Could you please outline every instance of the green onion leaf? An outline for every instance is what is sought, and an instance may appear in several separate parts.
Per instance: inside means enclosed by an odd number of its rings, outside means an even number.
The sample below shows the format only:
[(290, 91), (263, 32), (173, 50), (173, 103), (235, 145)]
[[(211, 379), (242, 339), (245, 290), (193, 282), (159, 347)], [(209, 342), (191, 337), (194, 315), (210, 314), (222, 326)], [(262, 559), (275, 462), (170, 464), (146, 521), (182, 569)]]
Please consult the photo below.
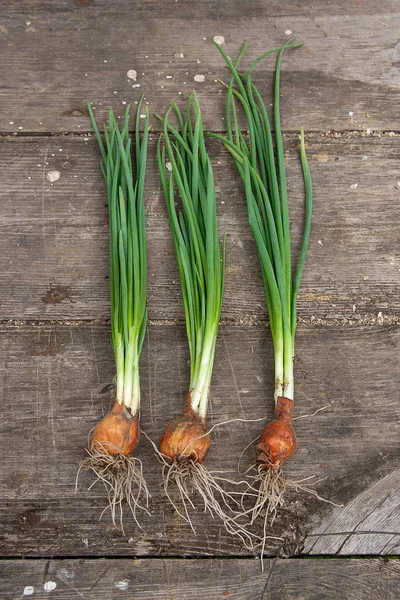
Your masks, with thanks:
[[(205, 417), (214, 358), (215, 348), (222, 303), (225, 253), (225, 240), (222, 246), (222, 259), (217, 227), (215, 186), (211, 162), (205, 146), (202, 119), (197, 97), (194, 92), (188, 99), (186, 115), (173, 103), (163, 119), (163, 133), (159, 141), (157, 153), (158, 163), (163, 191), (166, 199), (167, 209), (174, 245), (181, 285), (191, 362), (190, 395), (192, 408), (201, 416)], [(181, 131), (173, 127), (169, 121), (171, 114), (175, 114)]]
[(143, 135), (140, 134), (140, 114), (143, 98), (141, 98), (136, 112), (134, 141), (136, 160), (136, 173), (132, 171), (131, 142), (129, 134), (130, 106), (126, 109), (121, 130), (116, 120), (112, 108), (110, 108), (108, 125), (104, 125), (104, 141), (101, 135), (90, 104), (88, 104), (89, 114), (102, 157), (101, 168), (107, 184), (108, 196), (110, 246), (110, 290), (111, 312), (111, 335), (116, 364), (117, 400), (131, 410), (132, 414), (136, 414), (140, 406), (139, 360), (145, 335), (147, 322), (146, 296), (147, 280), (146, 240), (144, 199), (144, 188), (149, 130), (149, 114), (147, 108)]

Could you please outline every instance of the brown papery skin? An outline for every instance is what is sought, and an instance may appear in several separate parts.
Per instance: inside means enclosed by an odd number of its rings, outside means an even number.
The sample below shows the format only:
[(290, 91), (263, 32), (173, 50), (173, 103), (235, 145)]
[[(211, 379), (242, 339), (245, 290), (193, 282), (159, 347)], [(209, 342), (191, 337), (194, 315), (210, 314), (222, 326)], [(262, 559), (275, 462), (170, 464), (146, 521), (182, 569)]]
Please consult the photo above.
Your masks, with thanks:
[(199, 416), (192, 408), (190, 404), (190, 395), (189, 393), (186, 403), (183, 415), (175, 418), (167, 425), (161, 437), (159, 448), (161, 453), (172, 462), (183, 458), (189, 458), (199, 463), (203, 463), (210, 447), (210, 437), (207, 433), (208, 429), (205, 419)]
[(280, 396), (277, 400), (274, 420), (267, 424), (262, 431), (260, 443), (255, 447), (260, 453), (257, 458), (257, 462), (268, 468), (278, 469), (294, 452), (296, 448), (296, 439), (294, 430), (292, 426), (293, 408), (293, 401), (288, 398)]
[(139, 439), (139, 414), (132, 415), (129, 409), (123, 404), (122, 405), (116, 400), (112, 409), (96, 426), (92, 434), (91, 445), (94, 450), (105, 452), (111, 455), (121, 454), (125, 456), (129, 456), (137, 446)]

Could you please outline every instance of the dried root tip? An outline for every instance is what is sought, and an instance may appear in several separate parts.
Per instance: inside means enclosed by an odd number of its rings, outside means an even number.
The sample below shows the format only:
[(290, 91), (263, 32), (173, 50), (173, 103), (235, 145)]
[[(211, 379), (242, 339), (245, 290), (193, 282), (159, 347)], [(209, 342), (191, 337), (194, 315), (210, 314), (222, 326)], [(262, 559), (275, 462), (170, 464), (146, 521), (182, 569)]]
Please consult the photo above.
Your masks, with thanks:
[(137, 446), (139, 439), (139, 417), (138, 413), (133, 416), (128, 408), (124, 405), (122, 405), (116, 400), (112, 409), (96, 426), (92, 433), (91, 446), (92, 451), (99, 449), (102, 453), (106, 452), (110, 455), (118, 455), (129, 456)]
[(160, 451), (162, 455), (171, 461), (179, 460), (185, 457), (200, 463), (204, 462), (210, 446), (210, 437), (208, 434), (208, 428), (205, 419), (200, 417), (187, 402), (183, 415), (174, 419), (168, 424), (161, 437), (160, 444)]
[(149, 494), (143, 474), (141, 461), (137, 458), (126, 456), (120, 453), (110, 454), (109, 444), (102, 446), (98, 441), (88, 453), (88, 457), (81, 462), (80, 469), (92, 470), (96, 478), (89, 490), (99, 481), (103, 483), (108, 495), (108, 505), (100, 515), (100, 520), (106, 510), (110, 509), (113, 523), (116, 524), (116, 516), (119, 511), (119, 521), (122, 532), (124, 533), (123, 520), (123, 502), (126, 501), (131, 511), (136, 524), (140, 527), (136, 514), (138, 508), (148, 513)]
[(282, 464), (294, 453), (296, 446), (296, 439), (294, 430), (292, 426), (292, 421), (293, 401), (284, 397), (278, 397), (275, 412), (275, 419), (266, 425), (261, 434), (260, 442), (256, 447), (260, 453), (257, 458), (257, 462), (267, 470), (275, 469), (279, 470)]

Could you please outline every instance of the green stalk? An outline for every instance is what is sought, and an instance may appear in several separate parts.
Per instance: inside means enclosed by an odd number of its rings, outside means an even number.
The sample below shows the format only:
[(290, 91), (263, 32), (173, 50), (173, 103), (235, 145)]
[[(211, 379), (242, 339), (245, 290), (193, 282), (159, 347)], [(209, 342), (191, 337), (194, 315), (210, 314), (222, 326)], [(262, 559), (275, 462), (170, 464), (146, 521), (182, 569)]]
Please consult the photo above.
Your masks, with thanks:
[[(205, 147), (203, 125), (197, 96), (194, 92), (189, 98), (185, 118), (174, 102), (162, 120), (163, 126), (163, 133), (159, 140), (157, 155), (161, 181), (166, 201), (181, 285), (191, 363), (190, 386), (190, 400), (192, 408), (203, 418), (206, 414), (223, 294), (225, 252), (223, 243), (222, 258), (217, 228), (215, 187), (211, 163)], [(181, 131), (177, 131), (169, 122), (172, 112), (176, 115)], [(169, 162), (171, 171), (166, 167)], [(175, 204), (179, 201), (179, 209)]]
[[(274, 348), (275, 372), (275, 403), (280, 395), (293, 400), (294, 392), (294, 341), (296, 326), (296, 302), (310, 234), (312, 207), (312, 182), (305, 151), (304, 132), (301, 128), (300, 154), (305, 188), (305, 219), (302, 248), (293, 283), (290, 235), (289, 205), (288, 201), (280, 111), (280, 78), (282, 57), (285, 50), (298, 47), (302, 44), (292, 44), (295, 38), (291, 38), (286, 44), (263, 53), (251, 65), (246, 75), (239, 73), (238, 68), (247, 48), (246, 41), (237, 60), (234, 64), (219, 45), (215, 44), (222, 56), (231, 74), (229, 84), (224, 84), (228, 91), (227, 100), (227, 138), (218, 134), (207, 134), (222, 141), (234, 159), (244, 186), (250, 223), (259, 255), (265, 289), (266, 302)], [(252, 80), (252, 73), (259, 61), (272, 53), (278, 53), (276, 66), (273, 116), (275, 131), (275, 143), (271, 130), (267, 109), (259, 91)], [(248, 144), (239, 129), (235, 102), (243, 108), (249, 135)]]
[(130, 106), (126, 109), (121, 129), (110, 107), (108, 125), (104, 125), (104, 141), (101, 135), (90, 104), (88, 108), (92, 124), (102, 157), (101, 168), (107, 183), (110, 243), (110, 290), (111, 312), (111, 335), (116, 367), (116, 398), (120, 404), (124, 404), (134, 416), (140, 409), (140, 394), (139, 361), (147, 324), (146, 294), (147, 282), (147, 268), (144, 200), (144, 188), (149, 130), (149, 114), (147, 108), (143, 135), (140, 134), (140, 114), (143, 98), (138, 102), (134, 140), (136, 159), (136, 170), (133, 174), (129, 130)]

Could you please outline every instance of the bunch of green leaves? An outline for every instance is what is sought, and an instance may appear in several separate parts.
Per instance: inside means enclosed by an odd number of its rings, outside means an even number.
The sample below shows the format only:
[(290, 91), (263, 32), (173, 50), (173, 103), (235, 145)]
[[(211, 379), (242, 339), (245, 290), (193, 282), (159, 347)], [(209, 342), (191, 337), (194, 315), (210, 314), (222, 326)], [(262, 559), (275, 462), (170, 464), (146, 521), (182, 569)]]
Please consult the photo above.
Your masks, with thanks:
[[(205, 416), (223, 295), (225, 248), (224, 242), (221, 254), (217, 228), (215, 187), (212, 166), (205, 146), (202, 119), (197, 97), (194, 92), (187, 100), (186, 117), (174, 102), (163, 119), (163, 135), (159, 138), (158, 151), (158, 163), (175, 250), (181, 284), (191, 362), (190, 392), (193, 409)], [(170, 119), (174, 114), (179, 128), (170, 123)]]
[[(229, 83), (224, 84), (227, 90), (226, 115), (227, 137), (216, 134), (208, 134), (220, 139), (233, 157), (244, 186), (250, 224), (259, 254), (265, 290), (266, 302), (275, 351), (276, 395), (293, 395), (293, 373), (294, 339), (296, 327), (296, 302), (310, 234), (312, 209), (312, 182), (305, 151), (304, 132), (301, 128), (300, 151), (305, 190), (305, 217), (302, 248), (293, 279), (291, 253), (289, 210), (283, 142), (280, 112), (280, 79), (282, 55), (286, 49), (299, 47), (292, 38), (286, 44), (263, 53), (251, 65), (246, 74), (239, 72), (239, 66), (247, 50), (247, 41), (234, 64), (220, 45), (215, 44), (225, 61), (231, 75)], [(265, 103), (257, 87), (252, 80), (252, 72), (262, 58), (277, 52), (273, 109), (274, 136)], [(248, 132), (248, 139), (241, 132), (238, 121), (237, 104), (243, 108)]]
[(147, 276), (146, 241), (144, 199), (144, 189), (149, 129), (149, 116), (147, 108), (143, 136), (140, 133), (140, 115), (143, 97), (137, 107), (134, 138), (135, 172), (133, 170), (131, 140), (129, 133), (130, 106), (126, 107), (121, 129), (110, 107), (108, 125), (104, 124), (104, 141), (100, 133), (90, 104), (88, 104), (90, 116), (102, 157), (101, 168), (107, 184), (109, 220), (110, 250), (110, 285), (112, 342), (116, 361), (117, 379), (117, 400), (122, 401), (135, 412), (139, 407), (139, 386), (138, 363), (146, 330), (147, 319), (146, 298)]

